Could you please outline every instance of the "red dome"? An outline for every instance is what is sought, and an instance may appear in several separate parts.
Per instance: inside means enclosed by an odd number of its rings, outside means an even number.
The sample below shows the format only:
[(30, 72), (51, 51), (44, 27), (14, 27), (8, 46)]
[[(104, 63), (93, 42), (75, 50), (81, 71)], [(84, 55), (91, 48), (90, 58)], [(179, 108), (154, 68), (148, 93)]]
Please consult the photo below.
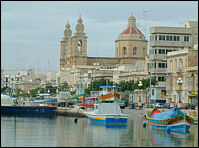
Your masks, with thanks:
[(139, 29), (135, 28), (128, 28), (124, 30), (121, 34), (141, 34), (142, 35), (141, 31)]

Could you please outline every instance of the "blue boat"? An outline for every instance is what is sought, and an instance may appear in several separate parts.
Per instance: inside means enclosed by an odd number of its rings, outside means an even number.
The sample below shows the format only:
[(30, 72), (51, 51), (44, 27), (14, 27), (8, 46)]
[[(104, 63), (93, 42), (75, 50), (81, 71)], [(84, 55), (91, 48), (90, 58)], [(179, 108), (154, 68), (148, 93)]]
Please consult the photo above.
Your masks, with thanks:
[(104, 124), (119, 124), (117, 125), (127, 124), (128, 116), (128, 115), (122, 113), (122, 112), (118, 103), (118, 101), (116, 101), (112, 103), (102, 103), (94, 104), (94, 108), (93, 112), (91, 112), (87, 113), (87, 117), (89, 118), (91, 123)]
[(191, 125), (194, 121), (194, 119), (186, 115), (176, 106), (175, 107), (164, 112), (162, 112), (154, 114), (153, 112), (154, 108), (152, 111), (152, 112), (147, 113), (146, 116), (150, 123), (152, 127), (153, 128), (168, 131), (175, 131), (173, 130), (182, 131), (188, 131)]
[(33, 104), (30, 102), (17, 102), (17, 98), (13, 98), (8, 95), (2, 95), (1, 93), (1, 114), (5, 114), (12, 115), (14, 114), (19, 115), (55, 115), (57, 107), (55, 106), (42, 106), (34, 104)]

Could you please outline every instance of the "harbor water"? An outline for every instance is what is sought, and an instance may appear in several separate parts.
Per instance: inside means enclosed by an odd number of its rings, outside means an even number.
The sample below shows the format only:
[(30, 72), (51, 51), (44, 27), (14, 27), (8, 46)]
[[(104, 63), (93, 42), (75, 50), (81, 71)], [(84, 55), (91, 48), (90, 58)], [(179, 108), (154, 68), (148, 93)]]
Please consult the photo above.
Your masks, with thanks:
[[(128, 119), (127, 125), (97, 125), (90, 123), (89, 119), (84, 117), (78, 117), (77, 122), (73, 122), (76, 117), (71, 117), (58, 115), (54, 116), (7, 116), (1, 115), (1, 146), (4, 147), (198, 147), (198, 124), (192, 125), (188, 133), (171, 132), (169, 133), (162, 131), (152, 129), (150, 125), (147, 120), (143, 117), (137, 117), (129, 116), (129, 121)], [(142, 127), (144, 122), (146, 122), (146, 127)]]

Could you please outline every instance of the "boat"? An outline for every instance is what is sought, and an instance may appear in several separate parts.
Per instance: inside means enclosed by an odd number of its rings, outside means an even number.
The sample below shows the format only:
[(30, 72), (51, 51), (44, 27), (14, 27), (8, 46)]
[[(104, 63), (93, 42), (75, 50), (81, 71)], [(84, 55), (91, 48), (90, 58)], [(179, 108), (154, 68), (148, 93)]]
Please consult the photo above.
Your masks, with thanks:
[(11, 115), (15, 114), (18, 115), (22, 114), (20, 115), (55, 115), (57, 107), (56, 106), (52, 106), (44, 105), (35, 104), (29, 100), (25, 101), (20, 101), (19, 99), (11, 97), (10, 95), (5, 94), (1, 94), (1, 114), (6, 114)]
[(118, 99), (119, 101), (119, 96), (121, 96), (117, 93), (117, 89), (122, 88), (118, 86), (99, 86), (100, 92), (99, 91), (98, 101), (107, 101), (105, 102), (110, 101), (114, 101)]
[(128, 115), (122, 113), (122, 112), (119, 105), (118, 101), (116, 101), (112, 103), (105, 103), (101, 102), (94, 104), (94, 110), (90, 112), (87, 112), (86, 114), (89, 119), (91, 123), (104, 124), (127, 124), (128, 116)]
[(153, 128), (168, 131), (175, 131), (173, 130), (182, 131), (188, 131), (191, 125), (194, 121), (194, 119), (182, 112), (178, 107), (179, 106), (176, 106), (166, 111), (162, 112), (160, 112), (155, 106), (152, 110), (152, 111), (146, 114), (146, 118), (147, 118), (152, 127)]

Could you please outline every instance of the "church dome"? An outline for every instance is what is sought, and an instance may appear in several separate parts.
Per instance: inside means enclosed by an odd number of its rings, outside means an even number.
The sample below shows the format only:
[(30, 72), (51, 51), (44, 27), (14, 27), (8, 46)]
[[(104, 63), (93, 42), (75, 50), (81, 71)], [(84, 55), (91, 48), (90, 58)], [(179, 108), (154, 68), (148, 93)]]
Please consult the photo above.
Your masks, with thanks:
[(126, 34), (132, 34), (143, 35), (141, 31), (136, 27), (136, 20), (134, 16), (130, 16), (128, 20), (128, 25), (126, 29), (122, 31), (124, 32), (121, 33), (121, 35)]

